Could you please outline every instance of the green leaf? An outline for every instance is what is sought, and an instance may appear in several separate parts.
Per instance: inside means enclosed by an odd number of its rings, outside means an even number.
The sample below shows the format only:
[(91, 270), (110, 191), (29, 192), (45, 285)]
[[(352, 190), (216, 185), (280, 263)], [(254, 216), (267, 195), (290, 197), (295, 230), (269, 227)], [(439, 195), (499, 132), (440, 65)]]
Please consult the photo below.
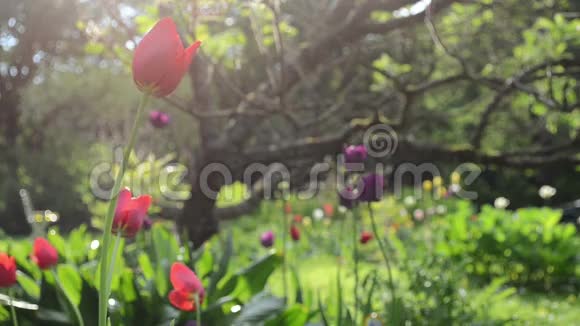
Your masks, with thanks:
[(76, 268), (70, 265), (66, 264), (60, 264), (57, 268), (58, 277), (65, 292), (69, 297), (72, 301), (72, 303), (77, 305), (80, 304), (81, 296), (82, 282), (79, 273)]
[(28, 295), (37, 301), (40, 297), (40, 288), (38, 284), (31, 278), (29, 277), (25, 274), (19, 271), (18, 272), (17, 277), (19, 285), (23, 288), (27, 295)]
[(165, 296), (168, 291), (169, 283), (169, 276), (170, 266), (173, 262), (178, 260), (179, 249), (179, 245), (175, 236), (172, 232), (169, 232), (162, 224), (155, 224), (151, 231), (154, 247), (156, 262), (155, 281), (157, 290), (160, 296)]
[(152, 265), (148, 255), (146, 253), (142, 252), (141, 252), (138, 257), (138, 263), (140, 268), (143, 275), (146, 279), (151, 280), (154, 278), (155, 273)]
[(303, 296), (303, 292), (301, 284), (299, 277), (299, 274), (295, 266), (291, 266), (291, 271), (295, 288), (295, 302), (298, 303), (304, 303)]
[(92, 286), (84, 279), (82, 279), (82, 287), (81, 298), (79, 306), (79, 309), (84, 321), (85, 326), (94, 326), (98, 325), (98, 293), (97, 289)]
[(52, 229), (49, 233), (48, 231), (47, 239), (57, 250), (61, 256), (65, 257), (66, 261), (70, 259), (69, 254), (67, 248), (67, 244), (64, 238), (54, 229)]
[(325, 312), (325, 308), (322, 303), (320, 292), (319, 290), (318, 295), (318, 307), (322, 321), (324, 326), (328, 326), (330, 325), (328, 321), (328, 319)]
[(264, 325), (269, 326), (276, 326), (280, 325), (291, 326), (302, 326), (306, 324), (310, 317), (310, 313), (308, 309), (302, 305), (298, 304), (292, 306), (286, 310), (283, 314), (269, 321)]
[(218, 284), (222, 278), (226, 275), (230, 260), (233, 253), (233, 236), (231, 230), (227, 236), (225, 245), (224, 252), (220, 260), (217, 271), (213, 272), (211, 275), (208, 291), (210, 300), (210, 302), (215, 300), (222, 296), (229, 294), (230, 293), (224, 293), (220, 289), (220, 293), (216, 293), (217, 288)]
[[(50, 310), (61, 311), (61, 306), (60, 301), (57, 294), (57, 290), (54, 283), (53, 277), (46, 272), (42, 279), (41, 284), (41, 292), (39, 302), (39, 306)], [(51, 280), (48, 280), (49, 276)]]
[(277, 267), (281, 265), (282, 261), (282, 257), (278, 254), (272, 253), (256, 261), (248, 267), (236, 273), (234, 277), (238, 279), (236, 290), (231, 295), (238, 298), (241, 300), (246, 300), (262, 291), (268, 279)]
[(131, 269), (126, 268), (122, 273), (120, 280), (120, 286), (119, 290), (123, 303), (129, 303), (133, 302), (137, 299), (138, 291), (135, 287), (134, 280), (134, 275)]
[(255, 325), (264, 322), (280, 313), (284, 310), (285, 304), (284, 299), (276, 297), (266, 293), (259, 293), (248, 302), (243, 308), (239, 316), (234, 320), (233, 325)]
[(377, 274), (373, 272), (372, 279), (370, 289), (368, 290), (366, 303), (365, 304), (363, 308), (363, 315), (369, 315), (372, 311), (373, 313), (372, 304), (372, 300), (375, 288), (378, 282), (377, 281)]
[(196, 270), (198, 274), (201, 278), (204, 278), (211, 274), (213, 270), (213, 265), (214, 261), (212, 253), (207, 243), (202, 249), (203, 249), (203, 251), (200, 258), (196, 261)]

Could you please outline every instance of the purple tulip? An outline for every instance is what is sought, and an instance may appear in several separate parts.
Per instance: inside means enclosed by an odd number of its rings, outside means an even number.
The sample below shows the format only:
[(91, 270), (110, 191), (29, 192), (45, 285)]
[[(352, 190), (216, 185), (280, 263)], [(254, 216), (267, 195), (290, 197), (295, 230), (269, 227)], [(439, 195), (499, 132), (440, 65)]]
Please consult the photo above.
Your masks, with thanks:
[(362, 177), (363, 184), (363, 188), (359, 197), (359, 200), (363, 202), (377, 202), (381, 200), (383, 194), (383, 190), (384, 182), (383, 176), (376, 174), (370, 174)]
[(345, 163), (363, 163), (364, 161), (367, 157), (367, 150), (365, 146), (363, 145), (352, 145), (345, 147), (344, 152)]
[(266, 248), (270, 248), (274, 243), (274, 238), (275, 240), (274, 233), (271, 231), (267, 231), (261, 234), (260, 240), (261, 244)]
[(153, 220), (148, 217), (145, 217), (144, 221), (143, 219), (143, 229), (146, 230), (150, 230), (153, 224)]
[(156, 128), (163, 128), (169, 124), (170, 123), (170, 119), (169, 115), (163, 112), (159, 111), (151, 111), (149, 117), (150, 123)]
[(357, 194), (352, 187), (347, 187), (338, 192), (339, 199), (339, 203), (341, 207), (342, 206), (348, 209), (351, 209), (355, 207), (357, 203)]

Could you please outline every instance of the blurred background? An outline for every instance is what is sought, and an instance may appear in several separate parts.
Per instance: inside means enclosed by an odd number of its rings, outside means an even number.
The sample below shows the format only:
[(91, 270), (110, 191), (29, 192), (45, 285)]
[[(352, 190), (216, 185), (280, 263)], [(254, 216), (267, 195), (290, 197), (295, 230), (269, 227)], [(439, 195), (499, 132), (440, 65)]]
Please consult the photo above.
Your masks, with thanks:
[[(104, 214), (105, 200), (97, 190), (110, 189), (119, 145), (124, 145), (140, 95), (129, 74), (133, 50), (143, 34), (162, 16), (174, 16), (186, 46), (199, 39), (204, 46), (178, 90), (171, 97), (154, 101), (148, 108), (170, 118), (161, 122), (151, 115), (151, 122), (141, 128), (127, 183), (139, 193), (168, 193), (156, 181), (161, 171), (171, 165), (171, 192), (179, 192), (179, 201), (157, 195), (153, 215), (176, 221), (198, 245), (217, 232), (220, 219), (230, 219), (253, 211), (263, 197), (253, 184), (232, 186), (244, 195), (225, 205), (203, 196), (196, 180), (206, 164), (219, 161), (232, 171), (234, 183), (241, 181), (243, 169), (252, 162), (285, 164), (291, 172), (292, 188), (301, 189), (312, 166), (339, 154), (345, 144), (362, 142), (362, 132), (376, 124), (388, 125), (396, 132), (399, 143), (395, 154), (373, 160), (395, 168), (404, 163), (434, 163), (444, 175), (465, 161), (476, 164), (483, 172), (469, 188), (477, 192), (476, 207), (500, 197), (510, 198), (510, 208), (548, 204), (555, 207), (574, 207), (573, 201), (579, 199), (580, 103), (580, 3), (569, 0), (435, 0), (321, 0), (268, 1), (206, 0), (169, 1), (1, 0), (0, 11), (0, 228), (11, 234), (28, 234), (27, 212), (66, 231), (85, 223), (98, 228)], [(556, 188), (558, 193), (547, 201), (537, 194), (542, 184)], [(209, 184), (218, 192), (232, 183), (210, 175)]]
[[(204, 43), (178, 89), (167, 98), (150, 100), (123, 183), (136, 195), (151, 194), (154, 201), (143, 231), (123, 244), (109, 304), (113, 325), (190, 325), (195, 316), (172, 308), (168, 301), (170, 264), (181, 260), (196, 271), (208, 293), (201, 313), (207, 325), (362, 325), (503, 325), (576, 325), (580, 319), (578, 296), (580, 285), (580, 1), (573, 0), (0, 0), (0, 251), (14, 256), (18, 264), (17, 311), (23, 325), (74, 325), (70, 307), (58, 297), (53, 280), (30, 261), (31, 238), (43, 235), (58, 251), (60, 262), (55, 274), (66, 281), (64, 291), (81, 310), (87, 326), (96, 324), (97, 272), (101, 232), (112, 185), (141, 95), (131, 76), (132, 53), (144, 34), (162, 17), (174, 18), (185, 47), (200, 39)], [(345, 146), (363, 144), (370, 155), (364, 161), (365, 174), (380, 167), (386, 181), (383, 200), (351, 210), (339, 205), (337, 176), (344, 174)], [(9, 297), (0, 293), (0, 325), (9, 320)], [(287, 182), (263, 177), (275, 171), (276, 163), (288, 170)], [(391, 259), (394, 282), (382, 263)], [(209, 166), (231, 174), (206, 173)], [(464, 190), (478, 195), (467, 198), (461, 195)], [(274, 181), (269, 192), (263, 181)], [(260, 170), (248, 178), (249, 168)], [(289, 190), (285, 198), (278, 191)]]

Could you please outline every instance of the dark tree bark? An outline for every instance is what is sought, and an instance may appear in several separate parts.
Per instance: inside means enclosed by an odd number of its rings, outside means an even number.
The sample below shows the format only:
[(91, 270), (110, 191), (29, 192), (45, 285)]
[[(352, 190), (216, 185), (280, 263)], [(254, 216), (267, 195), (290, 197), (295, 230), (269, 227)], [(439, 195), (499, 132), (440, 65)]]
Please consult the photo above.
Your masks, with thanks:
[[(196, 178), (192, 181), (191, 197), (185, 202), (182, 214), (178, 224), (181, 230), (185, 230), (189, 239), (193, 244), (195, 248), (199, 247), (212, 236), (219, 231), (219, 226), (218, 221), (214, 216), (214, 211), (216, 202), (215, 199), (206, 196), (205, 192), (201, 189), (199, 180)], [(210, 187), (218, 191), (224, 185), (220, 175), (213, 174), (207, 177), (207, 182)], [(199, 166), (198, 173), (203, 167)]]

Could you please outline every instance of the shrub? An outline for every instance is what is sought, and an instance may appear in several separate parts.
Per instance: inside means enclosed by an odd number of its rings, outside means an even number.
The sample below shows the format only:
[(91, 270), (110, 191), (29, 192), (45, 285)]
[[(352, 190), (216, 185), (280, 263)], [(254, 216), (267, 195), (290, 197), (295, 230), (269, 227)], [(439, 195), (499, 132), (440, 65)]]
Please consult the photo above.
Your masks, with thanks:
[(528, 208), (511, 211), (484, 206), (480, 214), (475, 215), (468, 202), (464, 202), (456, 212), (448, 216), (443, 224), (444, 229), (437, 247), (439, 251), (459, 261), (465, 261), (467, 273), (487, 281), (495, 277), (507, 277), (511, 284), (529, 287), (533, 289), (545, 289), (578, 287), (578, 277), (580, 273), (577, 262), (577, 255), (580, 250), (580, 240), (573, 225), (559, 224), (561, 212), (547, 208)]

